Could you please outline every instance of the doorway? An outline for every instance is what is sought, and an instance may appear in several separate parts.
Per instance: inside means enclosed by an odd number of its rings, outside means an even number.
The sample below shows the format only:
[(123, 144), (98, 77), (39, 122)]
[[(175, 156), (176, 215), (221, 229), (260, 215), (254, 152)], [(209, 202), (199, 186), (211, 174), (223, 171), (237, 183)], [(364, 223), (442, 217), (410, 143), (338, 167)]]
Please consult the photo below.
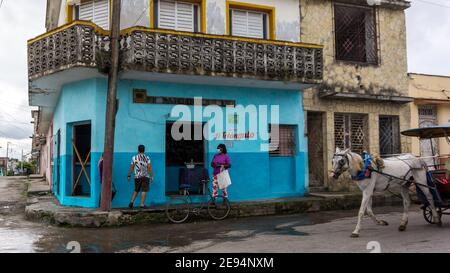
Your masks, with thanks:
[(320, 112), (307, 112), (307, 126), (308, 148), (309, 181), (310, 189), (311, 191), (320, 190), (324, 187), (325, 172), (324, 155), (324, 113)]
[(91, 169), (91, 123), (83, 123), (81, 124), (74, 124), (72, 130), (72, 176), (72, 183), (71, 196), (77, 196), (90, 197), (91, 193), (91, 181), (90, 177)]
[[(170, 195), (179, 194), (185, 177), (189, 175), (193, 180), (197, 180), (194, 178), (200, 177), (206, 166), (206, 152), (205, 141), (203, 134), (204, 123), (187, 122), (183, 123), (177, 122), (175, 126), (177, 126), (176, 131), (185, 136), (181, 139), (177, 139), (172, 136), (172, 128), (175, 123), (173, 122), (166, 122), (166, 149), (165, 153), (166, 173), (166, 195)], [(203, 188), (197, 183), (191, 183), (190, 193), (200, 192)], [(202, 132), (197, 139), (193, 136), (195, 132)], [(189, 168), (189, 174), (186, 173)]]

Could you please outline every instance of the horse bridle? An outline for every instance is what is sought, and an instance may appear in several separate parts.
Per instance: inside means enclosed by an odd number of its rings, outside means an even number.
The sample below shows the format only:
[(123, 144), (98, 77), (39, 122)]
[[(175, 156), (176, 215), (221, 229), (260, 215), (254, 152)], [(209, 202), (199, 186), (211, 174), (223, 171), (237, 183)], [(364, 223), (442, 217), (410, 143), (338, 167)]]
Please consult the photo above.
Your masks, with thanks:
[[(333, 155), (333, 159), (334, 159), (338, 156), (343, 158), (342, 159), (338, 161), (339, 167), (339, 172), (332, 171), (333, 175), (333, 177), (338, 177), (343, 173), (348, 170), (350, 166), (350, 162), (348, 156), (349, 154), (351, 157), (351, 154), (347, 153), (336, 153)], [(348, 168), (346, 169), (341, 168), (346, 164), (347, 164)], [(342, 161), (343, 160), (345, 161)]]

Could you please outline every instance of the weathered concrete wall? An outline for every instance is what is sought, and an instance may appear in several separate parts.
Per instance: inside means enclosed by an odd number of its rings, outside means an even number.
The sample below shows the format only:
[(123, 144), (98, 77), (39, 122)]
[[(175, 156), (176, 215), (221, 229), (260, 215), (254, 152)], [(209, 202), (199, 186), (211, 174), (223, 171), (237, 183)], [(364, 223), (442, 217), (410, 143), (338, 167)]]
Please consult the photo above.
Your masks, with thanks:
[(379, 38), (378, 44), (379, 52), (379, 66), (371, 65), (365, 66), (340, 62), (335, 60), (334, 26), (333, 3), (331, 0), (301, 0), (301, 42), (324, 44), (324, 83), (340, 92), (362, 92), (370, 94), (387, 94), (408, 95), (406, 37), (405, 15), (403, 10), (393, 10), (382, 8), (377, 8), (378, 17), (377, 22), (377, 31)]
[[(325, 167), (330, 171), (332, 157), (335, 151), (334, 136), (334, 113), (360, 113), (368, 115), (368, 134), (369, 152), (379, 155), (379, 115), (395, 115), (400, 117), (400, 131), (410, 128), (410, 111), (409, 106), (382, 101), (344, 100), (329, 100), (319, 98), (319, 88), (330, 88), (338, 92), (349, 92), (367, 94), (380, 94), (408, 96), (408, 89), (405, 16), (403, 10), (394, 10), (378, 7), (377, 12), (377, 32), (379, 36), (378, 46), (379, 50), (379, 65), (360, 65), (336, 61), (335, 57), (333, 1), (329, 0), (301, 0), (301, 41), (324, 44), (324, 86), (306, 91), (304, 97), (304, 107), (306, 111), (320, 111), (326, 115), (326, 130), (324, 131), (326, 146), (324, 150), (326, 154)], [(328, 179), (323, 184), (331, 190), (353, 190), (355, 186), (347, 176), (335, 183)], [(401, 146), (402, 152), (410, 152), (411, 140), (405, 137), (401, 137)]]

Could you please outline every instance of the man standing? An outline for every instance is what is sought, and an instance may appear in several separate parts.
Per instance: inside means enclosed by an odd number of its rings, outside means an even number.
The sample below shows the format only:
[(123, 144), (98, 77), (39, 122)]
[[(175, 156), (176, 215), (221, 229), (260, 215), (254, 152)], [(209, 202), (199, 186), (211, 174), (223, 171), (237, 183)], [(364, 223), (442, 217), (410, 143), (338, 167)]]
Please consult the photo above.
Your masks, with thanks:
[(130, 201), (129, 208), (133, 208), (134, 202), (139, 192), (141, 192), (141, 208), (145, 208), (145, 201), (147, 193), (149, 190), (150, 179), (153, 183), (154, 178), (153, 173), (151, 162), (149, 157), (144, 154), (145, 150), (145, 145), (139, 145), (138, 150), (138, 154), (132, 157), (132, 162), (128, 174), (128, 181), (130, 181), (132, 171), (134, 168), (135, 176), (135, 190), (132, 196), (131, 203)]

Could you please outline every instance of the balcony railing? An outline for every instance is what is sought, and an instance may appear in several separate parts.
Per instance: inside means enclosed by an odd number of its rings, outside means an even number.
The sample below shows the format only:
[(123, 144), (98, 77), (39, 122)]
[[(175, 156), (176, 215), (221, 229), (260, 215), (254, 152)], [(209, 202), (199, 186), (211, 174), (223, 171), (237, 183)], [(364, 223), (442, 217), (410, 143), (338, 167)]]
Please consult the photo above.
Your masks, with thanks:
[[(199, 34), (142, 28), (132, 28), (122, 32), (121, 39), (121, 70), (192, 75), (217, 76), (302, 83), (315, 83), (322, 81), (323, 69), (323, 51), (322, 46), (309, 44), (255, 39), (251, 39), (205, 34)], [(96, 68), (102, 71), (108, 68), (109, 44), (109, 38), (108, 33), (91, 23), (78, 21), (60, 28), (29, 41), (28, 49), (29, 67), (29, 76), (31, 80), (59, 71), (78, 66)]]
[(322, 47), (314, 45), (254, 39), (245, 39), (227, 36), (196, 34), (140, 28), (134, 28), (125, 32), (123, 36), (123, 69), (128, 70), (133, 70), (179, 74), (235, 77), (268, 80), (275, 80), (301, 82), (317, 81), (322, 79), (323, 68)]
[(105, 67), (109, 59), (109, 37), (107, 32), (97, 27), (96, 25), (89, 22), (76, 22), (51, 31), (28, 42), (28, 68), (29, 78), (32, 80), (60, 71), (76, 67), (88, 67), (92, 68)]

